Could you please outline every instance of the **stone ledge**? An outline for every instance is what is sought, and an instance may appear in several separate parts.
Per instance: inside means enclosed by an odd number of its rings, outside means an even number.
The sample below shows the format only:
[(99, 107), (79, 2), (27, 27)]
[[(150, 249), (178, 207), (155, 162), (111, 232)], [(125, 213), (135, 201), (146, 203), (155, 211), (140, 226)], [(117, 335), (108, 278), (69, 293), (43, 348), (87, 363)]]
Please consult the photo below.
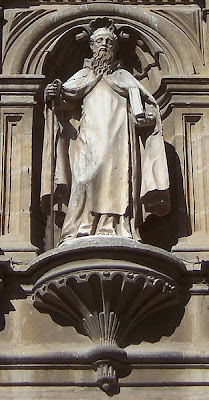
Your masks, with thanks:
[(73, 4), (96, 3), (94, 2), (101, 3), (107, 3), (134, 4), (132, 5), (139, 4), (147, 5), (158, 4), (172, 4), (170, 5), (177, 4), (177, 5), (181, 4), (185, 5), (190, 4), (197, 4), (198, 6), (203, 5), (201, 6), (205, 5), (203, 0), (199, 1), (195, 0), (144, 0), (2, 0), (1, 3), (2, 6), (11, 7), (12, 5), (20, 3), (20, 4), (24, 4), (26, 7), (28, 4), (35, 5), (54, 5)]

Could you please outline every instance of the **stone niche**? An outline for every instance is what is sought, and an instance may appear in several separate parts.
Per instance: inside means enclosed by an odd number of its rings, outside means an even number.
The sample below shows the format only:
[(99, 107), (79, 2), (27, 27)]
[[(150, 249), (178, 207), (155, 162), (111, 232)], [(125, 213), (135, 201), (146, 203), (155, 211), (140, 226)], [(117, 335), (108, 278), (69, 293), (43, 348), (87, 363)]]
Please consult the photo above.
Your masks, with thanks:
[[(2, 347), (0, 358), (0, 399), (63, 399), (67, 397), (74, 399), (101, 399), (113, 396), (119, 399), (183, 399), (185, 395), (194, 400), (208, 399), (208, 288), (209, 164), (207, 147), (209, 127), (208, 28), (208, 1), (104, 1), (8, 0), (0, 2), (2, 38), (1, 45), (2, 66), (0, 78), (1, 111), (0, 164), (1, 177), (0, 296), (0, 331)], [(91, 21), (98, 17), (112, 18), (119, 33), (118, 59), (122, 60), (124, 68), (134, 75), (154, 97), (160, 108), (169, 173), (171, 208), (169, 213), (163, 217), (149, 215), (141, 228), (142, 243), (119, 237), (97, 236), (75, 239), (67, 246), (50, 249), (50, 222), (41, 208), (41, 174), (44, 128), (44, 87), (58, 77), (63, 83), (82, 67), (84, 58), (91, 56), (85, 33)], [(54, 232), (57, 245), (67, 205), (58, 203), (54, 207)]]
[[(89, 47), (84, 33), (95, 14), (111, 16), (120, 32), (120, 43), (118, 57), (126, 68), (152, 93), (160, 105), (169, 167), (170, 181), (171, 211), (166, 218), (148, 218), (142, 229), (143, 241), (179, 253), (189, 261), (196, 261), (198, 252), (203, 258), (208, 248), (208, 197), (207, 140), (208, 134), (207, 71), (207, 42), (205, 45), (207, 11), (202, 11), (204, 7), (194, 3), (158, 5), (141, 4), (136, 7), (130, 4), (95, 3), (83, 5), (78, 3), (43, 1), (39, 3), (29, 1), (19, 9), (11, 3), (4, 4), (2, 21), (3, 29), (3, 57), (1, 81), (2, 158), (2, 198), (1, 202), (2, 224), (1, 248), (14, 253), (34, 254), (39, 250), (49, 249), (47, 237), (47, 222), (40, 210), (40, 178), (44, 120), (43, 115), (43, 89), (47, 83), (58, 77), (63, 81), (81, 68), (85, 57), (89, 57)], [(64, 210), (56, 210), (56, 233), (58, 242)], [(11, 242), (17, 242), (13, 247)], [(14, 143), (13, 137), (17, 138)]]

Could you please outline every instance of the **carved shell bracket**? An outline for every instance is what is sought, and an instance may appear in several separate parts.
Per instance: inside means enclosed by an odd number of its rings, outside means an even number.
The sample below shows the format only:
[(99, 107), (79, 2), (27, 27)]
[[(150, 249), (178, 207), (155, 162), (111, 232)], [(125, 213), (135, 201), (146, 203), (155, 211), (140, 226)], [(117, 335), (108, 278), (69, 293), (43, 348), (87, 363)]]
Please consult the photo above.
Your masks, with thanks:
[(115, 237), (100, 236), (71, 240), (65, 246), (50, 251), (39, 257), (31, 267), (36, 269), (36, 280), (33, 290), (33, 299), (34, 305), (39, 311), (49, 313), (55, 321), (67, 325), (74, 326), (78, 332), (88, 336), (94, 344), (94, 350), (88, 355), (93, 369), (97, 371), (97, 385), (110, 396), (119, 392), (118, 378), (127, 376), (131, 370), (125, 350), (121, 349), (124, 345), (126, 337), (150, 315), (161, 309), (174, 305), (181, 301), (181, 291), (180, 282), (185, 268), (182, 262), (161, 249), (138, 243), (132, 240)]

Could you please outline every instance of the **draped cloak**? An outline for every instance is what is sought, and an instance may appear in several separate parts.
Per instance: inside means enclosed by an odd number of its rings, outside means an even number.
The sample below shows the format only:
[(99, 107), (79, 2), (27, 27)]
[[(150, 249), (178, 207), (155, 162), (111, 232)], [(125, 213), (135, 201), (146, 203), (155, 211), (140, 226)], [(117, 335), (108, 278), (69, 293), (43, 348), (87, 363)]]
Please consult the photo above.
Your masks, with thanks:
[[(146, 213), (154, 213), (158, 215), (165, 215), (169, 210), (169, 198), (168, 194), (169, 182), (167, 164), (163, 139), (161, 121), (158, 107), (153, 97), (128, 71), (119, 68), (109, 74), (102, 77), (95, 76), (88, 59), (85, 66), (62, 85), (62, 98), (56, 108), (56, 128), (57, 134), (55, 138), (56, 153), (55, 186), (65, 187), (70, 194), (68, 207), (62, 230), (62, 238), (75, 237), (91, 234), (111, 233), (136, 239), (140, 239), (138, 229), (143, 220), (142, 204)], [(42, 179), (42, 196), (49, 194), (49, 156), (50, 152), (49, 143), (51, 110), (46, 109), (46, 124), (43, 154)], [(136, 128), (136, 120), (143, 117), (146, 112), (154, 113), (157, 122), (150, 128)], [(75, 109), (70, 108), (71, 103), (77, 104), (82, 101), (81, 116), (76, 128)]]

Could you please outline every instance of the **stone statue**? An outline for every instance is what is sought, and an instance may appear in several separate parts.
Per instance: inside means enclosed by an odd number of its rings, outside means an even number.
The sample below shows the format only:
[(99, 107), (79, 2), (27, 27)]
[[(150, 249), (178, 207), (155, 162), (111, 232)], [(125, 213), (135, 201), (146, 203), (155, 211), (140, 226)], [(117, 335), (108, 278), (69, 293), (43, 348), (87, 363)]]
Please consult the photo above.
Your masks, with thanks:
[[(140, 240), (140, 226), (148, 212), (163, 216), (169, 211), (169, 197), (168, 193), (169, 183), (167, 164), (163, 139), (161, 121), (158, 107), (154, 98), (137, 80), (132, 74), (122, 68), (119, 61), (115, 58), (118, 46), (117, 31), (112, 20), (105, 18), (99, 18), (91, 22), (90, 45), (93, 55), (91, 59), (85, 59), (83, 68), (67, 80), (64, 84), (60, 84), (55, 81), (47, 86), (45, 90), (46, 110), (46, 121), (45, 138), (43, 154), (42, 193), (43, 200), (49, 193), (49, 156), (50, 150), (49, 141), (50, 121), (52, 112), (50, 108), (51, 101), (55, 98), (55, 119), (56, 131), (55, 144), (56, 148), (55, 157), (55, 199), (59, 203), (68, 197), (69, 201), (61, 235), (61, 241), (73, 238), (89, 235), (116, 235)], [(82, 114), (77, 114), (80, 105)]]

